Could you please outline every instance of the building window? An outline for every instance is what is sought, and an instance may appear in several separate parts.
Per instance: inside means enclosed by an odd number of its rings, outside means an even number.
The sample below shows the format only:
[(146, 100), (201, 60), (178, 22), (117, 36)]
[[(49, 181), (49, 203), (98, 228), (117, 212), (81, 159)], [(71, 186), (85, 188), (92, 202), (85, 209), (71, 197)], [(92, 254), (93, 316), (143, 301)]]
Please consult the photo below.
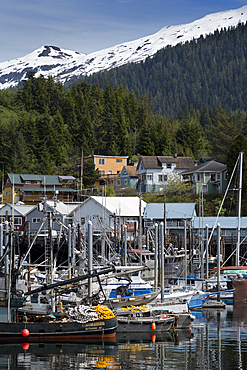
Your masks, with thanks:
[(210, 177), (210, 181), (213, 182), (217, 181), (216, 180), (216, 174), (215, 173), (211, 173)]
[(197, 182), (200, 182), (201, 178), (199, 177), (201, 177), (199, 173), (197, 175)]
[(112, 174), (112, 170), (109, 170), (108, 173), (110, 176)]
[(160, 182), (164, 181), (163, 180), (163, 176), (162, 175), (158, 175), (159, 181)]
[(128, 180), (126, 178), (124, 181), (125, 186), (126, 185), (128, 184)]
[(166, 169), (171, 169), (172, 165), (171, 167), (171, 163), (167, 163), (166, 167), (168, 168)]
[(121, 172), (122, 171), (117, 171), (117, 174), (120, 174)]
[(220, 181), (221, 177), (221, 174), (219, 173), (217, 173), (217, 181)]
[(25, 184), (31, 184), (31, 181), (25, 181)]
[[(14, 225), (22, 225), (22, 218), (20, 217), (14, 217)], [(10, 219), (10, 223), (12, 223), (12, 216)]]
[(98, 163), (100, 165), (104, 165), (105, 163), (105, 159), (103, 158), (99, 158)]
[(116, 159), (116, 162), (122, 162), (122, 159), (118, 159), (120, 158)]
[(5, 193), (5, 196), (9, 195), (8, 194), (7, 190)]
[(40, 185), (40, 181), (35, 181), (35, 184)]
[(167, 181), (167, 175), (164, 175), (163, 177), (163, 181)]
[(153, 178), (152, 174), (147, 174), (146, 177), (147, 180), (152, 180)]
[(40, 223), (41, 222), (41, 218), (32, 218), (32, 223)]
[(202, 189), (203, 193), (208, 193), (208, 186), (206, 185), (202, 185)]
[(105, 176), (105, 171), (99, 171), (101, 177), (104, 176)]

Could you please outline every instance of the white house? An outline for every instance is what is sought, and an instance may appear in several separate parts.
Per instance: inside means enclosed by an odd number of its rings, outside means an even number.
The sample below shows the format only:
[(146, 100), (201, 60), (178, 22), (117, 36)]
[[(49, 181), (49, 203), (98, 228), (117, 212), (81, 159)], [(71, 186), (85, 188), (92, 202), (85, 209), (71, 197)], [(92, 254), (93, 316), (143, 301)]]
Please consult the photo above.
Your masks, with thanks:
[(161, 190), (163, 187), (163, 183), (168, 180), (169, 175), (174, 173), (179, 174), (187, 169), (192, 168), (195, 166), (193, 161), (191, 157), (179, 157), (175, 156), (141, 156), (138, 163), (137, 167), (138, 175), (138, 190), (142, 193), (147, 193)]

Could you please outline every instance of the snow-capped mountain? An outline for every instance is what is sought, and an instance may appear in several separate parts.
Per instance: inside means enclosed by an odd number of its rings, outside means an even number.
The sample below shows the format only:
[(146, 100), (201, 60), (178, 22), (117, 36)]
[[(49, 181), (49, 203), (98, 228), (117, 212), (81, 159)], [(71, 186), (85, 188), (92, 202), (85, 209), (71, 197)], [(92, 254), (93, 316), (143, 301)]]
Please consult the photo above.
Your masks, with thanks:
[(86, 55), (86, 54), (63, 49), (55, 46), (43, 46), (24, 57), (15, 59), (11, 61), (0, 63), (0, 88), (10, 88), (18, 85), (21, 81), (25, 79), (27, 71), (32, 70), (36, 72), (36, 76), (42, 75), (46, 77), (53, 76), (55, 80), (63, 83), (73, 78), (92, 74), (104, 70), (108, 70), (128, 63), (144, 61), (148, 57), (152, 56), (159, 50), (169, 45), (174, 46), (179, 43), (184, 43), (184, 42), (214, 33), (215, 30), (223, 28), (234, 27), (241, 23), (246, 23), (247, 19), (247, 5), (238, 9), (210, 14), (200, 19), (187, 24), (172, 26), (167, 26), (163, 28), (158, 32), (150, 36), (144, 37), (134, 41), (124, 43), (119, 45)]

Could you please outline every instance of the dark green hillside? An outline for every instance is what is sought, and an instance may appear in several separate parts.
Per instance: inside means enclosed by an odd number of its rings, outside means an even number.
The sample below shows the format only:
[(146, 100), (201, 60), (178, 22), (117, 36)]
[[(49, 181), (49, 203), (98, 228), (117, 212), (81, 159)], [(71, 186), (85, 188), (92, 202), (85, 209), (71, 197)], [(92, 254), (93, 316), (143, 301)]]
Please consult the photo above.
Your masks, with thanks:
[(212, 35), (172, 47), (168, 47), (158, 52), (153, 58), (149, 58), (144, 62), (137, 64), (130, 64), (108, 71), (95, 74), (86, 78), (85, 81), (90, 84), (98, 83), (103, 88), (108, 81), (112, 86), (116, 84), (126, 86), (129, 91), (133, 91), (137, 98), (141, 95), (147, 95), (152, 101), (155, 112), (167, 116), (175, 116), (179, 111), (187, 106), (191, 109), (200, 110), (206, 107), (211, 108), (218, 104), (228, 110), (242, 109), (247, 111), (247, 67), (246, 63), (247, 57), (247, 25), (242, 24), (233, 29), (217, 31)]

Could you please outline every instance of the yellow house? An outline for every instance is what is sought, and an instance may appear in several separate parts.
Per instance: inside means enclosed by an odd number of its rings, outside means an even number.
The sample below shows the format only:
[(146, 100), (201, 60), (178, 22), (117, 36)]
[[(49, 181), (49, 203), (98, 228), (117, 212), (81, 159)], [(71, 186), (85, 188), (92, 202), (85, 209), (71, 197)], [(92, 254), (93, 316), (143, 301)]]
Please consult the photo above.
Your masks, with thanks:
[(84, 158), (84, 160), (94, 159), (93, 160), (95, 165), (95, 169), (99, 169), (101, 177), (96, 181), (95, 185), (96, 187), (101, 186), (107, 185), (109, 186), (113, 184), (119, 177), (119, 175), (124, 166), (127, 166), (127, 162), (128, 156), (113, 156), (95, 155), (91, 155), (89, 156)]

